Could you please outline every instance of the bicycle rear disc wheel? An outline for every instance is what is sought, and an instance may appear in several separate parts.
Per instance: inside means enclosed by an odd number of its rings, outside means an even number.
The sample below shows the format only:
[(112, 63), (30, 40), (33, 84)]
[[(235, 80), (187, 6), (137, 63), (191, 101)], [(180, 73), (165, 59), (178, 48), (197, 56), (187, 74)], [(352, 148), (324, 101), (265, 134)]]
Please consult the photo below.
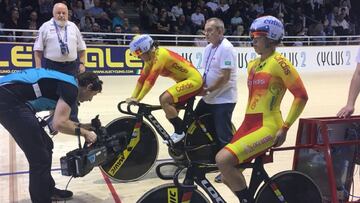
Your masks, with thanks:
[(300, 172), (296, 171), (283, 171), (271, 177), (269, 181), (262, 186), (259, 190), (256, 196), (255, 201), (257, 203), (279, 203), (281, 202), (274, 192), (272, 188), (271, 184), (274, 183), (281, 193), (287, 203), (322, 203), (322, 198), (320, 190), (310, 177)]
[(179, 202), (196, 203), (210, 203), (208, 199), (198, 190), (196, 189), (191, 191), (187, 191), (187, 192), (182, 189), (177, 188), (173, 183), (169, 184), (164, 184), (152, 189), (144, 194), (137, 202), (138, 203), (163, 203), (176, 202), (181, 203)]
[[(111, 179), (122, 182), (136, 181), (146, 175), (154, 165), (157, 158), (158, 152), (158, 142), (157, 137), (153, 129), (144, 121), (143, 122), (140, 129), (140, 138), (134, 147), (128, 144), (125, 150), (117, 153), (113, 159), (100, 166), (100, 169), (106, 173)], [(112, 121), (106, 126), (107, 132), (111, 135), (117, 133), (122, 133), (126, 134), (128, 142), (130, 143), (132, 134), (136, 121), (136, 117), (121, 117)], [(125, 160), (123, 155), (126, 150), (129, 155)]]

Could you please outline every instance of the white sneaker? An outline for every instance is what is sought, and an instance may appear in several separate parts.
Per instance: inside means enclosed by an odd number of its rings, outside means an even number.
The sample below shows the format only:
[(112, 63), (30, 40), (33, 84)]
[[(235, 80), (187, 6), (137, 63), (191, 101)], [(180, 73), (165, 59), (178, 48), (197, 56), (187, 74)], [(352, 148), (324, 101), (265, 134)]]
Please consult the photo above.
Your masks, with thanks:
[[(179, 142), (185, 137), (185, 133), (183, 131), (181, 134), (173, 133), (170, 137), (174, 143), (175, 144)], [(166, 140), (162, 141), (166, 144), (168, 144), (168, 141)]]

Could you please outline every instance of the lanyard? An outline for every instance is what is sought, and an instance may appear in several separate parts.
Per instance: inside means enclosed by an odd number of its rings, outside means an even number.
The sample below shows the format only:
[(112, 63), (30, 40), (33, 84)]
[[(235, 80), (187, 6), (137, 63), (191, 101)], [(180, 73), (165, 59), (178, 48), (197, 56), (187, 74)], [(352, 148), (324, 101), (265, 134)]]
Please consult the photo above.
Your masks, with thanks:
[[(210, 50), (208, 56), (206, 60), (204, 73), (203, 78), (205, 84), (206, 86), (206, 80), (208, 72), (209, 72), (212, 60), (212, 59), (215, 55), (217, 50), (221, 44), (223, 39), (221, 39), (220, 43), (217, 45), (214, 51), (215, 52), (211, 51), (214, 49), (212, 47)], [(211, 53), (213, 52), (213, 54)]]
[(55, 21), (54, 19), (53, 22), (53, 23), (55, 27), (59, 43), (64, 43), (66, 44), (67, 42), (67, 27), (65, 24), (65, 31), (64, 42), (62, 41), (61, 37), (60, 30), (56, 22)]

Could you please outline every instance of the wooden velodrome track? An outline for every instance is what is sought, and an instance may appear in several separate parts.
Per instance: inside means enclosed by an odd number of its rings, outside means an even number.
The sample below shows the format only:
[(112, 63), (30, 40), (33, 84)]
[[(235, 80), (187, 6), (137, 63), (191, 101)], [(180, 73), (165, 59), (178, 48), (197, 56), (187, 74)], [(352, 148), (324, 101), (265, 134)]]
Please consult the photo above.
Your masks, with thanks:
[[(112, 182), (113, 189), (108, 187), (99, 169), (95, 168), (91, 173), (82, 178), (72, 179), (68, 188), (74, 192), (74, 198), (68, 202), (102, 202), (106, 203), (111, 202), (115, 202), (114, 198), (118, 197), (117, 202), (128, 203), (136, 202), (146, 191), (165, 182), (156, 177), (154, 173), (150, 172), (146, 177), (139, 181), (127, 183), (122, 183)], [(334, 116), (341, 107), (345, 104), (349, 85), (353, 70), (342, 71), (303, 73), (301, 74), (309, 95), (309, 101), (301, 117), (311, 117)], [(28, 166), (27, 161), (22, 152), (12, 140), (6, 131), (0, 125), (0, 201), (1, 203), (14, 202), (31, 202), (28, 193)], [(137, 77), (135, 76), (107, 76), (101, 78), (104, 82), (104, 86), (103, 93), (95, 97), (91, 103), (83, 103), (80, 108), (80, 117), (82, 122), (87, 122), (96, 115), (99, 114), (104, 125), (117, 117), (121, 116), (116, 107), (119, 102), (130, 96), (133, 87), (134, 87)], [(77, 147), (77, 138), (72, 136), (59, 134), (53, 138), (54, 142), (53, 165), (53, 175), (58, 188), (65, 188), (69, 178), (61, 175), (59, 170), (60, 166), (58, 159), (69, 151)], [(237, 128), (243, 119), (247, 97), (246, 76), (244, 72), (240, 72), (238, 87), (238, 96), (239, 100), (233, 115), (233, 122)], [(291, 169), (293, 156), (293, 152), (287, 151), (275, 153), (274, 162), (265, 166), (270, 175), (271, 175), (283, 170)], [(158, 96), (174, 82), (160, 77), (154, 87), (144, 100), (145, 103), (158, 104)], [(222, 184), (213, 184), (228, 202), (237, 202), (235, 196)], [(294, 145), (297, 131), (298, 121), (291, 128), (284, 146), (290, 146)], [(286, 116), (292, 100), (292, 96), (287, 91), (282, 106), (283, 116)], [(166, 146), (160, 142), (160, 147), (158, 159), (168, 159), (169, 155), (167, 153)], [(170, 131), (172, 130), (170, 123), (166, 120), (163, 113), (157, 113), (158, 117), (166, 129)], [(359, 169), (356, 169), (355, 184), (355, 194), (360, 195), (359, 176)], [(360, 114), (360, 105), (358, 103), (355, 114)], [(209, 180), (213, 180), (215, 174), (208, 174)], [(250, 170), (245, 171), (249, 179)]]

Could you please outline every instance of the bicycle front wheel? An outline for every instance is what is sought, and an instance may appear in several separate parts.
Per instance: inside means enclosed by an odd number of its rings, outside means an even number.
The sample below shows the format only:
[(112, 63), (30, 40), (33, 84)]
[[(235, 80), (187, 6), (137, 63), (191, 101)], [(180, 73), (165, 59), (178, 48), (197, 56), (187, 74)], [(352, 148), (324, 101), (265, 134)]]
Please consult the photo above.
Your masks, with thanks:
[[(106, 127), (107, 131), (110, 135), (118, 133), (124, 133), (126, 136), (129, 142), (124, 151), (117, 152), (116, 156), (111, 160), (101, 165), (100, 169), (106, 173), (111, 179), (122, 182), (135, 181), (143, 177), (148, 173), (155, 163), (157, 158), (158, 152), (158, 142), (157, 137), (153, 129), (144, 121), (141, 126), (140, 130), (140, 134), (138, 138), (133, 138), (132, 134), (136, 121), (136, 117), (120, 117), (110, 122)], [(136, 139), (133, 143), (132, 139)]]
[(138, 203), (162, 203), (177, 202), (198, 203), (210, 203), (206, 197), (198, 190), (197, 189), (189, 191), (184, 191), (184, 190), (177, 187), (173, 184), (164, 184), (152, 189), (143, 195), (137, 202)]
[[(270, 180), (261, 187), (258, 192), (255, 199), (257, 203), (279, 203), (283, 202), (290, 203), (322, 203), (322, 198), (320, 190), (310, 177), (300, 172), (296, 171), (285, 171), (277, 174), (270, 178)], [(285, 201), (281, 201), (277, 196), (273, 190), (274, 186), (278, 188)]]

